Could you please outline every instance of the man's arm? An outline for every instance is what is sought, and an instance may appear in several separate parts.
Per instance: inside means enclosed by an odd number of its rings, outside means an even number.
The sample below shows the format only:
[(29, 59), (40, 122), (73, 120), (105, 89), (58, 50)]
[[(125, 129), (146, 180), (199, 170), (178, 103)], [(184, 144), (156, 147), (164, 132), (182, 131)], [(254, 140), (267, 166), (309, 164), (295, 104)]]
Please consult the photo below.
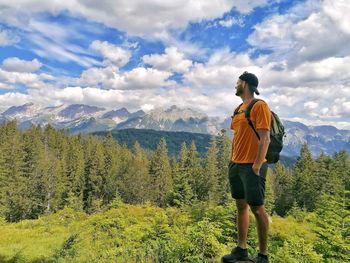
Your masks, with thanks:
[(258, 146), (257, 154), (252, 168), (255, 173), (258, 174), (259, 174), (260, 169), (265, 159), (270, 142), (270, 131), (266, 129), (257, 129), (257, 131), (260, 137), (260, 140)]
[(230, 154), (231, 158), (230, 156), (230, 163), (233, 157), (234, 144), (232, 140), (231, 156)]

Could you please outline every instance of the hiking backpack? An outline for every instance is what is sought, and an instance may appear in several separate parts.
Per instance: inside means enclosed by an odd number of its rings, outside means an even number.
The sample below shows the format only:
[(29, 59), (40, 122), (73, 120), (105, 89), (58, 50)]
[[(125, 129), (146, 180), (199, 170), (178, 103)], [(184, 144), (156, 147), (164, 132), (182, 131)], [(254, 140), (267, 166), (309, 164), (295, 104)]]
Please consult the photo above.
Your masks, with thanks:
[[(277, 114), (272, 111), (271, 112), (270, 137), (270, 143), (266, 155), (267, 163), (274, 163), (278, 162), (283, 146), (283, 138), (285, 135), (284, 127)], [(245, 116), (248, 121), (248, 123), (255, 133), (260, 141), (260, 137), (253, 125), (253, 124), (250, 118), (250, 114), (251, 110), (256, 102), (257, 102), (262, 99), (253, 99), (244, 111), (245, 112)], [(233, 117), (238, 113), (239, 109), (243, 103), (242, 103), (235, 109)]]

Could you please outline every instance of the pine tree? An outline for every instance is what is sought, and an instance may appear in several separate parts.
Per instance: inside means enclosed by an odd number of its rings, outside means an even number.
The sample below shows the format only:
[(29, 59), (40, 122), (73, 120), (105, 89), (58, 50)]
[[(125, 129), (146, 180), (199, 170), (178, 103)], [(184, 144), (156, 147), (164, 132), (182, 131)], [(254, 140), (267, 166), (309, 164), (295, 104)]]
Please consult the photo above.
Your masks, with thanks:
[(136, 204), (140, 204), (144, 203), (148, 200), (150, 200), (150, 190), (151, 186), (150, 177), (148, 171), (148, 160), (141, 147), (137, 140), (134, 145), (134, 152), (130, 161), (129, 169), (127, 171), (123, 180), (123, 187), (125, 190), (123, 193), (124, 201), (128, 203)]
[(119, 143), (113, 137), (112, 133), (109, 132), (103, 142), (105, 150), (105, 166), (104, 168), (106, 176), (106, 181), (105, 190), (106, 192), (104, 196), (104, 203), (105, 205), (109, 203), (116, 197), (118, 191), (118, 183), (119, 177), (118, 170), (120, 170), (121, 163), (121, 155), (123, 150)]
[(219, 185), (218, 190), (219, 188), (219, 204), (221, 205), (227, 202), (228, 194), (230, 191), (228, 177), (228, 165), (231, 153), (232, 145), (231, 141), (230, 140), (227, 136), (226, 134), (226, 130), (222, 129), (221, 132), (216, 138), (217, 151), (218, 155), (217, 159), (218, 161), (219, 177), (218, 181)]
[(172, 190), (172, 182), (171, 169), (169, 160), (167, 150), (166, 142), (164, 138), (161, 138), (156, 150), (151, 159), (150, 163), (149, 172), (151, 179), (152, 199), (159, 207), (165, 207), (167, 194)]
[(274, 210), (278, 215), (283, 216), (292, 208), (295, 198), (293, 191), (293, 174), (282, 164), (279, 161), (275, 166), (271, 174), (272, 188), (275, 198), (274, 206)]
[(318, 179), (316, 173), (315, 175), (315, 170), (316, 164), (306, 143), (303, 144), (300, 152), (300, 156), (297, 161), (294, 168), (294, 195), (296, 198), (297, 203), (299, 207), (308, 209), (308, 211), (312, 211), (314, 209), (317, 198), (317, 190)]
[(179, 161), (178, 162), (174, 162), (172, 171), (173, 171), (172, 175), (173, 179), (173, 191), (170, 193), (167, 201), (169, 205), (174, 206), (180, 207), (190, 205), (193, 200), (194, 196), (193, 191), (190, 184), (189, 179), (190, 174), (187, 165), (188, 152), (187, 147), (184, 141), (181, 146)]
[(322, 151), (320, 155), (315, 161), (315, 173), (317, 176), (318, 184), (317, 189), (318, 195), (327, 192), (334, 193), (334, 188), (337, 183), (336, 184), (337, 179), (333, 177), (331, 171), (333, 164), (333, 159), (329, 156), (328, 156), (323, 152)]
[(198, 158), (198, 153), (194, 141), (191, 142), (190, 148), (188, 152), (188, 156), (186, 164), (186, 166), (189, 176), (189, 182), (193, 191), (194, 196), (196, 200), (200, 200), (201, 201), (205, 200), (208, 194), (208, 190), (207, 181), (208, 181), (205, 177), (204, 171), (203, 170), (201, 166), (201, 161), (199, 157)]
[(85, 164), (82, 138), (80, 135), (72, 137), (69, 141), (69, 146), (67, 162), (68, 191), (66, 200), (65, 201), (68, 207), (71, 207), (77, 210), (83, 210), (83, 200), (84, 178)]
[(86, 163), (84, 172), (85, 176), (84, 181), (85, 182), (83, 194), (84, 210), (89, 213), (92, 213), (97, 207), (92, 204), (98, 202), (101, 204), (104, 197), (103, 194), (104, 194), (103, 187), (105, 181), (104, 166), (105, 168), (103, 148), (102, 143), (95, 138), (91, 137), (87, 142), (85, 159), (85, 163)]
[(208, 198), (210, 203), (214, 205), (218, 204), (220, 199), (219, 192), (220, 194), (219, 183), (219, 173), (217, 157), (218, 153), (217, 152), (216, 141), (212, 139), (210, 146), (207, 151), (205, 161), (205, 179), (203, 179), (207, 182), (208, 192)]
[(20, 131), (18, 130), (16, 121), (10, 121), (5, 124), (2, 136), (3, 141), (2, 145), (3, 157), (3, 163), (2, 176), (5, 180), (6, 184), (3, 186), (2, 201), (4, 208), (4, 214), (7, 221), (12, 222), (18, 221), (22, 219), (28, 218), (29, 214), (28, 209), (29, 205), (26, 188), (28, 181), (24, 173), (25, 167), (23, 145), (23, 140)]
[(349, 201), (349, 196), (346, 196), (345, 190), (343, 196), (322, 194), (316, 204), (316, 213), (315, 222), (316, 226), (315, 231), (319, 237), (319, 241), (315, 245), (316, 251), (324, 256), (327, 262), (330, 260), (338, 260), (344, 262), (350, 262), (350, 243), (348, 236), (346, 236), (346, 231), (348, 233), (350, 212), (346, 203)]
[(275, 212), (275, 203), (276, 199), (274, 189), (273, 191), (274, 186), (273, 183), (273, 179), (271, 176), (272, 174), (270, 169), (268, 169), (266, 177), (265, 186), (265, 206), (266, 210), (269, 215), (273, 215)]
[(45, 211), (45, 199), (44, 172), (44, 167), (47, 165), (45, 161), (45, 157), (44, 146), (42, 136), (42, 132), (40, 126), (31, 126), (23, 135), (24, 161), (24, 175), (28, 178), (27, 183), (27, 189), (29, 204), (28, 208), (29, 212), (28, 218), (36, 218), (40, 215)]
[(67, 155), (67, 150), (66, 143), (67, 133), (63, 130), (57, 130), (49, 125), (45, 127), (43, 136), (44, 152), (44, 164), (42, 167), (42, 172), (44, 175), (43, 179), (44, 183), (44, 187), (46, 195), (45, 201), (46, 209), (45, 213), (51, 213), (63, 208), (64, 206), (64, 200), (66, 199), (66, 195), (64, 195), (68, 192), (67, 179), (66, 163)]
[(349, 154), (345, 151), (344, 150), (334, 154), (333, 161), (330, 166), (329, 169), (330, 172), (329, 177), (329, 184), (332, 184), (327, 187), (329, 193), (331, 194), (342, 193), (343, 191), (343, 187), (345, 186), (346, 191), (350, 191), (350, 163)]

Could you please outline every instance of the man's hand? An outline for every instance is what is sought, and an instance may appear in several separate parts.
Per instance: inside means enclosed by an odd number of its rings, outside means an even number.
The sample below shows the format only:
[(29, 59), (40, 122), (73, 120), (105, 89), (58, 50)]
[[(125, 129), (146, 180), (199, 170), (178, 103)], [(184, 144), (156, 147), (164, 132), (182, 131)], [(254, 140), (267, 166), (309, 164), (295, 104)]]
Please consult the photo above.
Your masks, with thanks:
[(260, 173), (260, 171), (261, 165), (259, 165), (255, 163), (254, 163), (252, 167), (253, 172), (257, 175), (261, 174)]
[(255, 161), (252, 167), (252, 169), (256, 175), (259, 175), (260, 169), (265, 159), (265, 158), (268, 148), (270, 141), (270, 134), (269, 130), (261, 129), (257, 129), (257, 131), (260, 137), (257, 154)]

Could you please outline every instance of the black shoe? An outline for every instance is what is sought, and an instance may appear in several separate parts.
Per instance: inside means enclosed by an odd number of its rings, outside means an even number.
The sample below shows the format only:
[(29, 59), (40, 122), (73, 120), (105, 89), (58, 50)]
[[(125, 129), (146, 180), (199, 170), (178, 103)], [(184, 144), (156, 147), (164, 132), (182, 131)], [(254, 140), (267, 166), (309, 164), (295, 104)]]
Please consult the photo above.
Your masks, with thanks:
[(262, 256), (259, 254), (258, 255), (256, 261), (256, 263), (268, 263), (269, 262), (268, 258), (266, 258)]
[(221, 262), (224, 263), (233, 263), (238, 261), (239, 260), (249, 260), (248, 256), (248, 252), (247, 249), (242, 249), (242, 248), (238, 246), (234, 248), (233, 248), (230, 254), (225, 255), (221, 258)]

